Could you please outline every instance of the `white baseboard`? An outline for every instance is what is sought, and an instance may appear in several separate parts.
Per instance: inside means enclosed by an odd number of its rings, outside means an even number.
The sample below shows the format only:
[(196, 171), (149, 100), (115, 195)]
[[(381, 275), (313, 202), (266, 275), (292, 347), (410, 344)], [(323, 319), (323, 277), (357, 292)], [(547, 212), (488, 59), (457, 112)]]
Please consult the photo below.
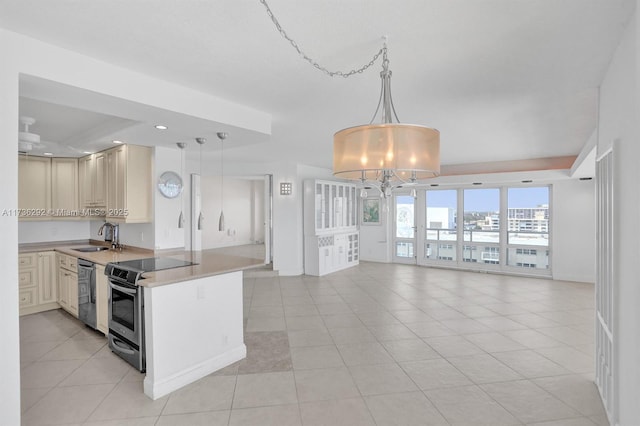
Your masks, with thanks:
[(174, 374), (168, 377), (154, 380), (148, 375), (144, 378), (144, 393), (150, 398), (155, 400), (198, 380), (212, 373), (246, 357), (246, 347), (244, 343), (222, 354), (204, 361), (189, 368)]

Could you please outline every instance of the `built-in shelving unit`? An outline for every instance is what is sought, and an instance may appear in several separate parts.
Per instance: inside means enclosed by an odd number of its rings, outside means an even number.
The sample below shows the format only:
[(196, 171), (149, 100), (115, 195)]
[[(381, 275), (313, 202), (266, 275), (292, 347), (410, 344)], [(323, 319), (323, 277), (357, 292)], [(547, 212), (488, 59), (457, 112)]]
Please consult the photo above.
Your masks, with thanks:
[(305, 274), (310, 275), (321, 276), (359, 264), (359, 234), (357, 225), (358, 221), (358, 199), (355, 185), (338, 181), (308, 180), (304, 182), (304, 237), (305, 245), (304, 260)]

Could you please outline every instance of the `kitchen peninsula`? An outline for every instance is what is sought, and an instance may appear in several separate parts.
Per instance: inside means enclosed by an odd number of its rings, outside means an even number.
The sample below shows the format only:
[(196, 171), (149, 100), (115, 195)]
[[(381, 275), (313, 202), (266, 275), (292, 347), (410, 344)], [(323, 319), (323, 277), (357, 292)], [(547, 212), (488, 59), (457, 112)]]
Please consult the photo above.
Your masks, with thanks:
[(196, 251), (166, 251), (154, 252), (149, 250), (127, 249), (120, 251), (107, 250), (87, 253), (74, 250), (83, 244), (71, 243), (26, 244), (20, 247), (20, 253), (38, 252), (52, 250), (70, 257), (85, 259), (98, 265), (152, 257), (166, 257), (196, 263), (189, 266), (144, 273), (138, 283), (144, 289), (144, 337), (146, 356), (146, 376), (144, 382), (144, 393), (153, 400), (159, 398), (245, 357), (246, 351), (243, 334), (243, 270), (263, 266), (263, 261), (259, 259), (227, 255), (215, 250)]

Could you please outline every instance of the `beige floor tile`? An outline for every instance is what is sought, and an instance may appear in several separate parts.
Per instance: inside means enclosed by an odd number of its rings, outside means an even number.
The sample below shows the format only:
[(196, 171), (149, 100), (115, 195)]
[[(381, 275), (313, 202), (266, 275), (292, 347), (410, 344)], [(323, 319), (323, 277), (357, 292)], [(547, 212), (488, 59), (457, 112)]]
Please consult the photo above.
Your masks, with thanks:
[(325, 303), (317, 304), (317, 311), (322, 315), (350, 314), (352, 311), (350, 307), (346, 303), (342, 301), (338, 303)]
[(477, 321), (473, 319), (446, 319), (441, 321), (444, 326), (454, 331), (459, 334), (463, 334), (480, 333), (489, 332), (492, 330), (490, 328)]
[(481, 385), (481, 388), (506, 409), (521, 421), (525, 423), (530, 423), (579, 417), (579, 413), (549, 393), (539, 387), (532, 382), (527, 380), (506, 382)]
[(155, 426), (227, 426), (229, 419), (230, 411), (226, 410), (221, 411), (205, 412), (182, 414), (163, 415), (159, 417)]
[(83, 423), (83, 426), (152, 426), (161, 424), (164, 426), (168, 426), (164, 423), (155, 423), (159, 421), (159, 418), (155, 416), (151, 417), (147, 417), (127, 419), (107, 420), (103, 421), (87, 422)]
[(361, 321), (367, 326), (383, 325), (387, 325), (402, 324), (395, 317), (385, 310), (377, 310), (379, 311), (365, 312), (356, 312)]
[(450, 425), (442, 416), (429, 400), (420, 392), (403, 393), (372, 396), (364, 398), (367, 405), (377, 424), (391, 426), (395, 425), (410, 426), (414, 425), (417, 426), (427, 425), (431, 426)]
[(449, 336), (456, 335), (456, 332), (446, 327), (440, 323), (435, 321), (430, 321), (428, 322), (406, 323), (405, 324), (408, 328), (419, 337), (424, 338), (429, 338), (445, 336)]
[(91, 338), (89, 339), (69, 339), (44, 355), (41, 360), (45, 361), (60, 360), (88, 359), (105, 346), (108, 344), (105, 338), (99, 339)]
[(479, 322), (484, 325), (496, 331), (502, 331), (517, 330), (528, 329), (525, 325), (504, 317), (500, 316), (492, 316), (490, 317), (474, 318)]
[(491, 353), (498, 352), (511, 351), (523, 349), (526, 349), (526, 347), (503, 335), (497, 332), (491, 332), (487, 333), (481, 333), (465, 335), (464, 337), (471, 342), (485, 351)]
[(79, 367), (87, 361), (83, 360), (60, 360), (58, 361), (39, 361), (32, 363), (27, 367), (21, 370), (21, 388), (27, 388), (34, 387), (38, 388), (47, 387), (52, 387), (57, 385)]
[(554, 327), (559, 325), (557, 322), (533, 313), (523, 313), (519, 314), (506, 316), (509, 318), (528, 327), (533, 328), (550, 327)]
[(605, 411), (599, 393), (595, 384), (591, 379), (581, 375), (566, 375), (564, 376), (550, 377), (533, 380), (533, 382), (561, 400), (565, 403), (578, 411), (585, 416), (605, 415)]
[(428, 398), (451, 425), (460, 426), (504, 426), (521, 425), (522, 423), (518, 420), (477, 386), (466, 386), (452, 388), (424, 391)]
[(405, 340), (394, 340), (381, 342), (389, 354), (398, 362), (415, 361), (440, 358), (440, 355), (421, 339), (407, 339)]
[(295, 426), (302, 425), (300, 418), (299, 408), (297, 404), (284, 405), (265, 407), (238, 409), (232, 411), (230, 419), (229, 426)]
[(442, 337), (435, 337), (425, 338), (424, 341), (443, 357), (452, 357), (476, 354), (482, 354), (486, 352), (462, 336), (444, 336)]
[(545, 422), (541, 422), (531, 423), (526, 426), (596, 426), (596, 424), (590, 419), (586, 417), (579, 417), (581, 418), (565, 419)]
[(493, 356), (526, 378), (534, 378), (570, 374), (570, 372), (563, 367), (532, 350), (522, 350), (518, 351), (494, 353)]
[(331, 345), (334, 343), (332, 338), (327, 329), (322, 329), (318, 330), (304, 330), (288, 331), (289, 344), (291, 348), (298, 347)]
[(326, 327), (329, 329), (347, 327), (345, 328), (358, 327), (364, 327), (364, 325), (356, 314), (352, 313), (343, 313), (341, 314), (334, 314), (322, 315), (322, 317)]
[(162, 415), (188, 413), (231, 409), (232, 402), (236, 383), (236, 377), (232, 376), (207, 376), (170, 394)]
[(469, 385), (473, 383), (469, 379), (445, 359), (433, 359), (413, 362), (405, 362), (400, 364), (403, 369), (418, 386), (421, 390)]
[(266, 373), (242, 375), (238, 376), (232, 405), (233, 409), (275, 405), (280, 405), (298, 403), (297, 399), (294, 376), (292, 372), (277, 372), (273, 373)]
[(55, 388), (51, 390), (32, 407), (23, 414), (23, 425), (44, 425), (74, 423), (80, 423), (86, 420), (94, 410), (113, 389), (115, 385), (109, 384), (107, 385), (92, 385), (78, 386), (63, 388)]
[(417, 338), (417, 335), (413, 333), (410, 329), (403, 325), (400, 324), (396, 325), (384, 325), (370, 326), (369, 329), (373, 334), (378, 341), (388, 341), (408, 339), (413, 339)]
[(372, 333), (366, 327), (362, 326), (356, 327), (329, 328), (329, 332), (333, 339), (336, 344), (342, 344), (364, 342), (375, 342), (376, 339)]
[(119, 383), (122, 379), (132, 368), (130, 365), (119, 358), (113, 357), (107, 358), (91, 358), (65, 378), (58, 386), (69, 386), (93, 384), (98, 384)]
[(64, 341), (57, 341), (41, 341), (21, 342), (20, 347), (20, 358), (21, 368), (25, 367), (29, 364), (38, 360), (62, 343)]
[(337, 347), (344, 361), (347, 366), (362, 365), (393, 363), (396, 362), (381, 344), (377, 342), (363, 342), (365, 343), (343, 344), (338, 344)]
[(300, 402), (305, 402), (356, 397), (361, 396), (348, 369), (346, 368), (332, 368), (330, 369), (320, 369), (296, 371), (295, 378), (298, 398)]
[(362, 395), (374, 395), (415, 391), (419, 390), (411, 379), (396, 363), (392, 364), (368, 365), (361, 365), (349, 367), (352, 376), (359, 390)]
[(298, 330), (321, 329), (326, 329), (323, 321), (321, 315), (307, 315), (309, 316), (286, 317), (287, 330)]
[(328, 346), (300, 347), (291, 348), (291, 356), (294, 369), (307, 369), (322, 368), (339, 367), (344, 366), (343, 360), (335, 345), (326, 345)]
[(503, 331), (500, 333), (530, 349), (534, 349), (550, 347), (556, 347), (562, 344), (558, 341), (535, 330), (529, 329), (525, 329), (521, 330), (515, 330)]
[(536, 349), (536, 352), (553, 361), (567, 369), (575, 373), (585, 373), (592, 372), (595, 367), (593, 358), (571, 347), (565, 346), (560, 347), (548, 348), (542, 348)]
[(47, 387), (45, 388), (23, 388), (21, 391), (21, 412), (23, 413), (33, 406), (47, 394), (53, 387)]
[(489, 354), (478, 354), (465, 357), (451, 357), (446, 359), (476, 384), (499, 382), (521, 379), (524, 378), (519, 374)]
[(318, 311), (315, 304), (312, 303), (308, 304), (284, 305), (284, 312), (286, 317), (304, 316), (315, 315), (319, 315)]
[(561, 327), (555, 327), (537, 328), (536, 330), (543, 334), (544, 334), (564, 343), (564, 344), (573, 346), (593, 343), (595, 333), (591, 334), (586, 334), (574, 328), (567, 326), (563, 326)]
[(160, 415), (169, 397), (167, 396), (156, 400), (152, 400), (143, 393), (143, 386), (141, 382), (127, 382), (123, 381), (117, 385), (113, 390), (100, 404), (91, 415), (89, 421), (108, 420), (123, 419), (139, 417), (151, 417)]
[(303, 423), (306, 426), (374, 426), (375, 423), (363, 399), (360, 398), (346, 399), (303, 403), (299, 404)]
[(251, 332), (280, 331), (286, 329), (286, 325), (284, 317), (268, 318), (269, 317), (259, 318), (253, 317), (249, 317), (247, 324), (244, 331)]

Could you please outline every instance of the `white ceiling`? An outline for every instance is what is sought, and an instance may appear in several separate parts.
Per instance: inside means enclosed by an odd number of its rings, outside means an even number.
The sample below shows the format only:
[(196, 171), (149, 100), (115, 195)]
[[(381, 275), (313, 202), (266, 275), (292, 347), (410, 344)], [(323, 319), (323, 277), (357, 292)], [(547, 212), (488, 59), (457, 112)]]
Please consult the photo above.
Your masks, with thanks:
[[(309, 55), (328, 68), (347, 71), (368, 62), (381, 45), (381, 36), (387, 35), (394, 102), (401, 121), (434, 127), (440, 130), (443, 165), (577, 155), (596, 127), (598, 87), (636, 2), (632, 0), (404, 0), (327, 0), (320, 2), (268, 0), (283, 27)], [(258, 0), (156, 0), (152, 1), (96, 0), (82, 2), (58, 0), (0, 0), (0, 25), (12, 31), (255, 108), (273, 115), (273, 136), (231, 133), (243, 142), (225, 149), (225, 155), (250, 161), (285, 160), (331, 168), (332, 134), (339, 129), (369, 122), (378, 102), (380, 62), (366, 72), (347, 79), (328, 77), (305, 62), (278, 33)], [(57, 113), (66, 117), (41, 130), (43, 140), (71, 141), (80, 149), (78, 134), (87, 133), (87, 126), (114, 123), (113, 117), (69, 110), (54, 112), (53, 106), (27, 100), (21, 103), (21, 113), (33, 114), (42, 124)], [(183, 125), (163, 140), (127, 120), (121, 137), (133, 132), (137, 140), (148, 139), (147, 144), (171, 144), (194, 135), (189, 117), (178, 117)], [(199, 123), (202, 127), (219, 129), (219, 123)], [(116, 118), (139, 121), (130, 115)]]

